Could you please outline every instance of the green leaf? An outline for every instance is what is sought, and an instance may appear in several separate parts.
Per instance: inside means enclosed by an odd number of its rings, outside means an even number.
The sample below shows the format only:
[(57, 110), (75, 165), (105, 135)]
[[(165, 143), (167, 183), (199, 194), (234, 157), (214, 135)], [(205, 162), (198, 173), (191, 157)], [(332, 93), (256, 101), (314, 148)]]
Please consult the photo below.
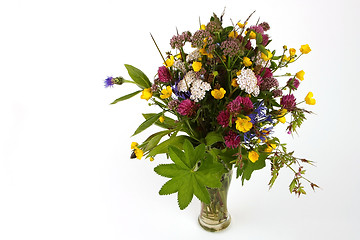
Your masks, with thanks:
[(143, 89), (146, 88), (150, 88), (151, 86), (151, 84), (147, 76), (140, 70), (135, 67), (131, 66), (132, 65), (125, 64), (125, 66), (127, 70), (129, 75), (139, 87)]
[(158, 154), (164, 153), (168, 153), (168, 148), (170, 145), (173, 146), (181, 148), (185, 139), (188, 137), (186, 136), (181, 135), (179, 136), (173, 136), (166, 140), (161, 143), (152, 149), (148, 154), (148, 156), (154, 156)]
[(256, 33), (256, 44), (259, 44), (257, 45), (262, 44), (263, 38), (261, 34), (262, 33)]
[[(183, 145), (184, 151), (170, 145), (168, 152), (170, 157), (174, 164), (165, 164), (157, 166), (154, 170), (158, 175), (173, 178), (164, 184), (159, 193), (162, 195), (178, 192), (178, 203), (181, 210), (187, 207), (191, 201), (194, 195), (201, 201), (208, 203), (210, 202), (210, 197), (206, 187), (216, 188), (221, 186), (221, 177), (226, 171), (222, 164), (218, 163), (209, 153), (205, 153), (205, 145), (202, 144), (194, 148), (190, 141), (185, 140)], [(198, 162), (200, 162), (200, 167), (198, 168)]]
[(116, 104), (118, 102), (126, 100), (140, 93), (142, 91), (140, 90), (138, 91), (136, 91), (132, 93), (125, 95), (117, 99), (110, 104)]
[(183, 169), (175, 164), (161, 164), (154, 168), (154, 171), (161, 176), (171, 178), (181, 174), (181, 172), (185, 169)]
[(223, 137), (220, 133), (216, 132), (209, 132), (205, 138), (206, 144), (208, 146), (210, 146), (217, 142), (222, 142), (224, 141)]
[(254, 163), (249, 160), (245, 161), (244, 162), (242, 177), (242, 181), (243, 183), (245, 179), (249, 181), (253, 172), (253, 171), (261, 169), (265, 167), (266, 166), (265, 161), (268, 155), (269, 154), (261, 153), (258, 160)]
[(157, 146), (161, 139), (166, 135), (171, 133), (173, 131), (169, 130), (165, 130), (167, 131), (162, 131), (154, 134), (149, 137), (145, 142), (147, 142), (146, 144), (145, 151), (148, 151), (152, 149)]
[(268, 52), (263, 45), (259, 44), (257, 44), (257, 46), (261, 52), (265, 54), (267, 56), (268, 56)]
[(143, 131), (149, 127), (157, 121), (161, 115), (163, 115), (162, 111), (161, 113), (159, 113), (155, 115), (154, 115), (148, 119), (147, 119), (141, 124), (140, 125), (136, 130), (132, 136), (133, 136)]
[[(164, 122), (162, 123), (159, 121), (155, 122), (155, 126), (156, 125), (158, 126), (166, 129), (175, 128), (176, 126), (177, 125), (175, 120), (169, 117), (164, 116)], [(146, 113), (148, 114), (143, 114), (144, 118), (147, 119), (156, 114), (154, 113)]]

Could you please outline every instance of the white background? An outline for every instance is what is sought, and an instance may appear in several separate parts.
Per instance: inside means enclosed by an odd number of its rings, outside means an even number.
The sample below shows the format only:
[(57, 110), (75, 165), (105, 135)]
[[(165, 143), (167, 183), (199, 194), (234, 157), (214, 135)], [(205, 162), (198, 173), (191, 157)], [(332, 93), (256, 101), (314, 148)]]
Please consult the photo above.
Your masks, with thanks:
[[(0, 6), (0, 240), (23, 239), (250, 239), (360, 239), (357, 228), (360, 223), (359, 194), (359, 131), (357, 123), (359, 78), (359, 23), (358, 4), (352, 0), (252, 1), (137, 1), (94, 0), (50, 1), (1, 0)], [(153, 129), (133, 138), (129, 138), (142, 120), (141, 113), (147, 111), (147, 103), (138, 97), (115, 105), (108, 105), (115, 99), (136, 89), (128, 85), (107, 89), (103, 88), (103, 80), (108, 76), (128, 76), (123, 64), (131, 64), (141, 69), (152, 79), (162, 62), (148, 32), (154, 35), (163, 53), (170, 50), (169, 40), (177, 31), (197, 31), (199, 18), (205, 24), (214, 10), (219, 16), (226, 5), (225, 25), (245, 19), (253, 10), (257, 10), (250, 22), (267, 21), (271, 27), (270, 34), (273, 41), (268, 47), (281, 51), (283, 44), (299, 49), (300, 45), (308, 43), (313, 51), (300, 59), (290, 70), (294, 72), (301, 70), (307, 72), (296, 95), (301, 99), (311, 90), (317, 100), (316, 106), (306, 106), (317, 114), (311, 115), (294, 138), (285, 134), (283, 128), (277, 133), (299, 157), (304, 157), (316, 161), (316, 167), (308, 167), (307, 176), (322, 187), (314, 193), (309, 187), (307, 195), (299, 198), (289, 194), (288, 187), (292, 175), (288, 169), (284, 169), (272, 190), (268, 190), (267, 184), (270, 178), (269, 166), (253, 174), (251, 181), (242, 186), (240, 181), (234, 178), (229, 193), (229, 210), (232, 216), (232, 223), (228, 229), (219, 233), (206, 233), (197, 224), (200, 202), (195, 198), (187, 209), (182, 211), (177, 208), (176, 195), (159, 196), (158, 191), (166, 179), (155, 174), (152, 168), (167, 159), (158, 156), (155, 161), (129, 159), (131, 141), (141, 142)]]

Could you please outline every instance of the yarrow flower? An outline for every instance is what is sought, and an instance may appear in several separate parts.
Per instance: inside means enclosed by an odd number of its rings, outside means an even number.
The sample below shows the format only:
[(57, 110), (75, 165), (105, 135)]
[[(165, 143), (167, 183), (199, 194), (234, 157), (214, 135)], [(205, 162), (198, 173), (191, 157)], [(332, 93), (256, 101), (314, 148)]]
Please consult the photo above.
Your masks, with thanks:
[(178, 113), (184, 116), (188, 116), (189, 117), (193, 115), (196, 111), (196, 106), (195, 102), (191, 101), (190, 99), (186, 99), (181, 102), (180, 103), (177, 108)]
[(204, 39), (208, 38), (210, 36), (210, 32), (209, 32), (205, 30), (199, 30), (195, 32), (192, 38), (192, 46), (200, 49), (203, 48), (204, 44)]
[(195, 101), (196, 102), (197, 102), (201, 100), (205, 97), (206, 92), (210, 90), (211, 89), (211, 85), (210, 84), (199, 79), (198, 79), (193, 82), (192, 82), (190, 90), (191, 94), (190, 99)]
[(251, 94), (255, 97), (257, 97), (260, 91), (259, 87), (257, 84), (257, 78), (253, 71), (250, 69), (244, 69), (240, 71), (242, 72), (241, 73), (237, 78), (237, 82), (239, 85), (240, 89), (245, 91), (246, 93)]
[(282, 106), (289, 111), (293, 111), (295, 109), (296, 105), (296, 99), (293, 94), (287, 94), (289, 95), (285, 95), (281, 98), (280, 105)]
[(189, 31), (185, 31), (187, 32), (184, 32), (180, 35), (174, 35), (170, 41), (170, 45), (173, 49), (175, 48), (179, 49), (183, 47), (184, 46), (186, 42), (190, 42), (191, 40), (191, 33)]
[(239, 135), (238, 135), (233, 131), (229, 131), (224, 137), (225, 143), (228, 148), (232, 148), (233, 149), (237, 148), (240, 144), (241, 143), (241, 139)]
[(169, 101), (168, 106), (169, 109), (171, 110), (175, 110), (178, 105), (179, 105), (180, 101), (176, 99), (174, 100)]
[(239, 53), (240, 49), (240, 41), (238, 39), (230, 38), (229, 39), (221, 43), (221, 49), (222, 49), (225, 56), (233, 57), (237, 55)]

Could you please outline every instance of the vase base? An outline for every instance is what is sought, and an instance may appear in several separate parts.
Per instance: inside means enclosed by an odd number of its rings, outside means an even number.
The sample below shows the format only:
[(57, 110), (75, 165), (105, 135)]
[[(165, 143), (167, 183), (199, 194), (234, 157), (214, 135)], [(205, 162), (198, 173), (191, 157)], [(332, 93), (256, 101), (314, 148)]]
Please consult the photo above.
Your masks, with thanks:
[(230, 225), (231, 221), (231, 217), (229, 214), (228, 217), (224, 220), (220, 222), (217, 222), (213, 221), (212, 223), (205, 222), (199, 215), (198, 221), (201, 227), (207, 231), (211, 232), (215, 232), (220, 231), (225, 229)]

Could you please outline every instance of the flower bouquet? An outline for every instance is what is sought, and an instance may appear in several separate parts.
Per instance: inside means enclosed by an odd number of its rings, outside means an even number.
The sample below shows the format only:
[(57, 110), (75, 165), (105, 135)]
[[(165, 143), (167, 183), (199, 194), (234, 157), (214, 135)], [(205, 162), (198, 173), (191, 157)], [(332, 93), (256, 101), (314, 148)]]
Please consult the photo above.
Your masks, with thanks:
[(232, 172), (243, 182), (250, 179), (253, 171), (264, 168), (267, 162), (271, 167), (270, 189), (272, 187), (282, 167), (286, 167), (295, 173), (289, 186), (290, 192), (300, 195), (306, 194), (303, 184), (304, 179), (313, 189), (318, 186), (304, 177), (303, 163), (313, 163), (309, 160), (295, 157), (278, 138), (274, 136), (274, 127), (278, 124), (287, 124), (286, 131), (290, 134), (296, 132), (306, 118), (305, 114), (312, 113), (299, 106), (303, 103), (314, 105), (316, 101), (311, 92), (303, 97), (304, 101), (298, 102), (294, 95), (304, 77), (304, 71), (276, 75), (279, 70), (295, 62), (304, 54), (308, 54), (311, 50), (307, 44), (301, 46), (299, 55), (295, 49), (284, 46), (280, 53), (268, 48), (271, 40), (268, 34), (270, 27), (268, 23), (264, 22), (248, 26), (248, 21), (252, 14), (244, 21), (239, 21), (231, 26), (223, 27), (223, 15), (219, 18), (215, 13), (207, 24), (199, 24), (199, 29), (193, 33), (189, 31), (174, 35), (169, 42), (172, 50), (163, 55), (153, 38), (155, 44), (163, 60), (163, 65), (159, 67), (155, 79), (151, 82), (142, 71), (130, 65), (125, 66), (132, 80), (126, 80), (122, 77), (108, 77), (105, 81), (105, 87), (127, 83), (135, 84), (141, 89), (114, 100), (113, 104), (141, 94), (140, 98), (159, 108), (159, 112), (143, 114), (144, 120), (134, 133), (133, 137), (154, 124), (164, 129), (152, 134), (141, 145), (135, 142), (131, 144), (132, 153), (131, 158), (149, 158), (151, 162), (159, 154), (165, 154), (173, 163), (159, 165), (154, 169), (156, 173), (171, 179), (162, 186), (159, 193), (163, 195), (178, 193), (178, 204), (181, 210), (187, 207), (194, 195), (203, 203), (199, 221), (201, 226), (210, 231), (220, 230), (228, 226), (231, 220), (226, 208), (226, 196)]

